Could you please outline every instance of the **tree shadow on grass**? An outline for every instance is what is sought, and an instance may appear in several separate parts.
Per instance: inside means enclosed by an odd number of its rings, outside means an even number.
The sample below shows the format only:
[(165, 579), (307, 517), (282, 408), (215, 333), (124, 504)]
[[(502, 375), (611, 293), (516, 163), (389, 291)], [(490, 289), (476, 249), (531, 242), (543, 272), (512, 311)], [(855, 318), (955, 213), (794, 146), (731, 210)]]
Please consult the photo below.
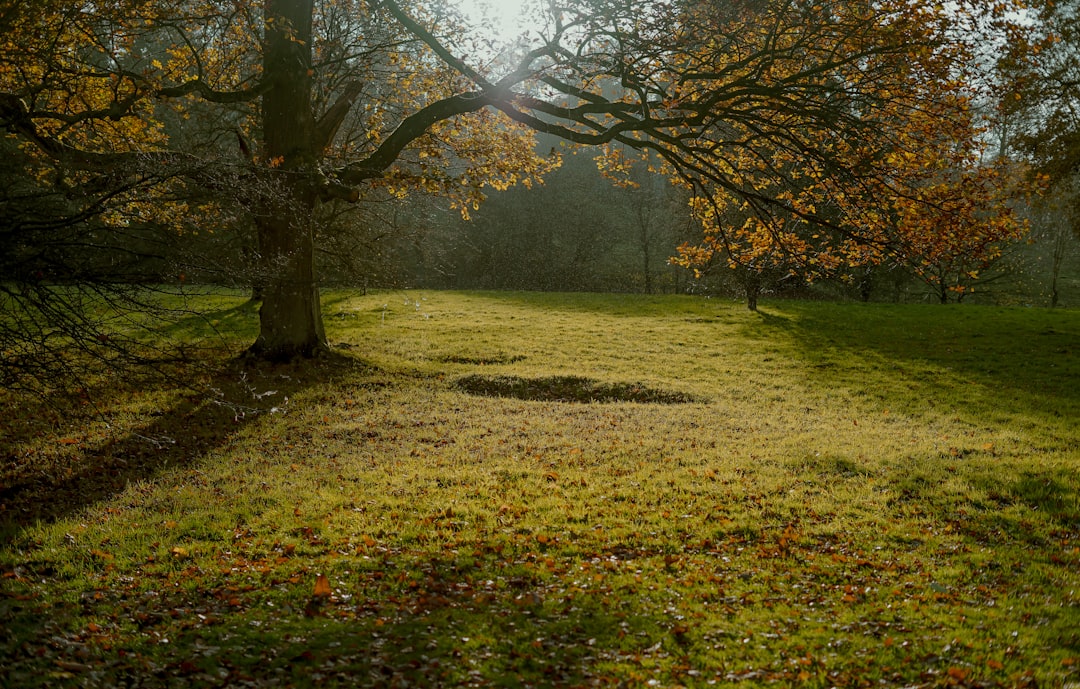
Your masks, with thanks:
[[(783, 342), (786, 350), (805, 363), (813, 380), (867, 394), (919, 400), (925, 409), (937, 405), (973, 423), (1000, 423), (1019, 417), (1040, 423), (1080, 417), (1080, 312), (967, 306), (828, 304), (805, 302), (785, 302), (769, 305), (756, 324), (747, 325), (747, 334), (771, 343)], [(1080, 435), (1074, 438), (1080, 450)]]
[[(222, 589), (154, 594), (150, 609), (138, 596), (114, 589), (81, 604), (82, 615), (100, 608), (98, 619), (132, 615), (137, 630), (120, 651), (97, 643), (75, 655), (84, 644), (66, 644), (56, 635), (45, 659), (36, 654), (33, 642), (15, 646), (6, 668), (0, 665), (0, 681), (6, 669), (20, 686), (37, 686), (56, 661), (91, 669), (108, 684), (124, 678), (138, 679), (140, 684), (220, 686), (457, 686), (520, 686), (539, 681), (546, 686), (582, 686), (603, 672), (597, 667), (605, 662), (652, 662), (658, 668), (679, 663), (689, 652), (690, 634), (658, 606), (582, 590), (572, 571), (554, 575), (521, 563), (535, 564), (534, 553), (518, 552), (521, 562), (508, 562), (509, 552), (476, 560), (452, 555), (411, 557), (401, 552), (372, 557), (379, 565), (358, 563), (350, 571), (330, 575), (334, 593), (321, 599), (310, 598), (308, 577), (297, 588), (293, 606), (279, 598), (274, 606), (264, 605), (262, 592), (223, 585)], [(30, 639), (26, 628), (16, 633)]]
[(258, 332), (258, 325), (260, 302), (237, 295), (232, 297), (227, 304), (211, 310), (203, 310), (180, 308), (174, 310), (170, 319), (155, 331), (156, 335), (170, 341), (188, 343), (200, 341), (211, 341), (215, 347), (222, 344), (253, 340)]
[[(326, 378), (364, 366), (359, 360), (335, 352), (313, 360), (284, 365), (257, 364), (237, 358), (211, 366), (180, 371), (172, 380), (113, 381), (82, 392), (74, 399), (17, 399), (12, 402), (20, 407), (6, 412), (29, 419), (54, 419), (66, 431), (49, 440), (56, 452), (42, 459), (41, 423), (9, 424), (0, 437), (5, 447), (0, 487), (0, 533), (13, 533), (37, 523), (62, 519), (122, 492), (129, 484), (153, 478), (164, 470), (195, 465), (208, 454), (227, 445), (235, 433), (299, 391)], [(164, 390), (171, 402), (167, 408), (135, 410), (136, 426), (121, 429), (110, 424), (110, 419), (124, 416), (124, 411), (109, 408), (110, 395), (150, 398)]]
[[(1080, 457), (1080, 345), (1080, 312), (963, 306), (829, 304), (786, 302), (770, 305), (757, 323), (747, 327), (748, 334), (783, 349), (814, 388), (844, 391), (894, 413), (907, 414), (916, 423), (925, 414), (958, 420), (972, 430), (971, 438), (954, 437), (949, 452), (926, 458), (926, 468), (917, 471), (910, 463), (896, 467), (887, 481), (901, 497), (907, 491), (915, 502), (933, 501), (936, 488), (952, 476), (966, 481), (972, 490), (960, 507), (969, 513), (962, 526), (985, 545), (1003, 537), (1037, 547), (1047, 536), (1033, 533), (1025, 515), (1036, 514), (1068, 531), (1080, 529), (1080, 486), (1074, 461)], [(980, 431), (1015, 431), (1020, 444), (1003, 466), (994, 446), (981, 436)], [(1042, 457), (1063, 458), (1066, 464), (1042, 461)], [(921, 486), (912, 480), (921, 475), (926, 484)]]

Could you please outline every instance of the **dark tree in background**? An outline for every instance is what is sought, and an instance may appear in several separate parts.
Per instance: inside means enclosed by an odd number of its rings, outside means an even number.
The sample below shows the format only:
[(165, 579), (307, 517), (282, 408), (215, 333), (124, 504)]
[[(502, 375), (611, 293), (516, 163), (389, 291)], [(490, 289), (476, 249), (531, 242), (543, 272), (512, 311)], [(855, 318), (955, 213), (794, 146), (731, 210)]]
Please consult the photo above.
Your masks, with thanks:
[[(453, 237), (442, 240), (452, 248), (442, 257), (447, 263), (442, 275), (431, 284), (445, 287), (563, 291), (617, 291), (634, 292), (673, 291), (680, 271), (667, 263), (692, 221), (685, 193), (659, 174), (649, 173), (644, 166), (633, 169), (626, 180), (613, 180), (603, 175), (588, 149), (564, 154), (561, 167), (545, 177), (543, 184), (493, 193), (468, 222), (454, 223)], [(558, 141), (542, 136), (538, 149), (545, 150), (560, 146)]]

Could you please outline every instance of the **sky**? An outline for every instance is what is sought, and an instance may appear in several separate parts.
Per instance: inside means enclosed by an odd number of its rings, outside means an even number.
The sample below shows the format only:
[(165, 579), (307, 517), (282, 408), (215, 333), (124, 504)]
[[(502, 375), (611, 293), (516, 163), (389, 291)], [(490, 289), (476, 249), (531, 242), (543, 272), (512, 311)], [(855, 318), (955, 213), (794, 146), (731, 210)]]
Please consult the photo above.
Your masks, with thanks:
[(528, 0), (460, 0), (460, 7), (471, 19), (478, 20), (483, 17), (489, 17), (493, 22), (499, 34), (499, 38), (508, 39), (515, 37), (525, 28), (521, 10)]

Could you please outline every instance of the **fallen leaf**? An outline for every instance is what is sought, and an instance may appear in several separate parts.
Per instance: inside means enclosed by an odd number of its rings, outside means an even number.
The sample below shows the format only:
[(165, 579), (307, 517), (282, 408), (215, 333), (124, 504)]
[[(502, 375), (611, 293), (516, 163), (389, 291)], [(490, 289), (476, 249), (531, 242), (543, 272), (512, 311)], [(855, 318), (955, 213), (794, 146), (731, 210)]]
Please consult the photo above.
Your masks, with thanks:
[(947, 673), (949, 677), (958, 680), (965, 680), (968, 676), (970, 674), (969, 671), (963, 668), (955, 667), (950, 667)]
[(82, 672), (94, 669), (89, 665), (82, 663), (58, 660), (55, 663), (57, 667), (70, 672)]
[(312, 595), (317, 598), (327, 598), (331, 596), (332, 592), (329, 582), (326, 576), (322, 574), (319, 574), (316, 581)]

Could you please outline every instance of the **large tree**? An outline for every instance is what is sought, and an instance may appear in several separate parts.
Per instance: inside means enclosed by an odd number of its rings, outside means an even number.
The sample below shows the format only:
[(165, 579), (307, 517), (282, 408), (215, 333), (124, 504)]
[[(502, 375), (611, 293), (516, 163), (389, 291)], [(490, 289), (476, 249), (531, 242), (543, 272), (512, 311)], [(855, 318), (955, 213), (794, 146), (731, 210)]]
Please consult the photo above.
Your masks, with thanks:
[[(354, 201), (375, 190), (401, 197), (417, 190), (447, 195), (464, 213), (481, 200), (484, 186), (502, 187), (543, 172), (547, 163), (533, 154), (526, 128), (580, 144), (606, 147), (605, 168), (619, 175), (631, 150), (661, 158), (664, 170), (713, 204), (724, 194), (764, 217), (784, 216), (827, 229), (848, 255), (876, 256), (895, 242), (881, 223), (867, 223), (882, 193), (915, 199), (894, 162), (913, 145), (900, 123), (913, 114), (932, 117), (943, 133), (964, 129), (969, 85), (963, 66), (980, 31), (999, 29), (1013, 3), (936, 3), (913, 0), (570, 0), (549, 3), (530, 38), (497, 59), (443, 2), (416, 0), (116, 0), (102, 1), (10, 0), (0, 7), (4, 46), (0, 74), (0, 121), (34, 158), (33, 165), (67, 181), (106, 174), (119, 190), (99, 216), (105, 226), (121, 227), (135, 218), (171, 223), (202, 213), (208, 220), (238, 207), (254, 222), (263, 296), (260, 334), (250, 351), (276, 360), (315, 354), (325, 347), (314, 262), (316, 207), (330, 201)], [(184, 193), (214, 193), (227, 201), (191, 203)], [(822, 264), (837, 252), (831, 244), (810, 259)]]

